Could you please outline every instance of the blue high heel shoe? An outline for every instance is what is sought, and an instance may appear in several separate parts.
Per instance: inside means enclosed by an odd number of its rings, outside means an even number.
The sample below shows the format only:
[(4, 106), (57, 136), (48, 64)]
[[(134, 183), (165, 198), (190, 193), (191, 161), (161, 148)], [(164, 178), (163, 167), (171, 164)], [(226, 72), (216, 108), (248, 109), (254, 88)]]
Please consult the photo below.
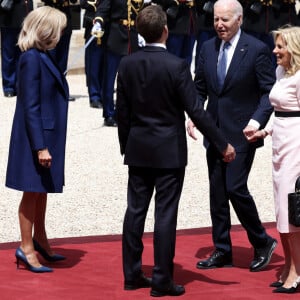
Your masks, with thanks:
[(46, 250), (41, 247), (37, 241), (33, 239), (34, 249), (46, 260), (50, 262), (55, 262), (63, 260), (67, 259), (66, 258), (65, 256), (59, 254), (49, 255), (46, 251)]
[(16, 249), (15, 255), (17, 262), (17, 269), (19, 269), (19, 262), (22, 261), (27, 267), (31, 272), (38, 273), (52, 272), (53, 270), (50, 268), (43, 266), (39, 267), (35, 267), (29, 264), (29, 263), (24, 253), (21, 249), (20, 247)]

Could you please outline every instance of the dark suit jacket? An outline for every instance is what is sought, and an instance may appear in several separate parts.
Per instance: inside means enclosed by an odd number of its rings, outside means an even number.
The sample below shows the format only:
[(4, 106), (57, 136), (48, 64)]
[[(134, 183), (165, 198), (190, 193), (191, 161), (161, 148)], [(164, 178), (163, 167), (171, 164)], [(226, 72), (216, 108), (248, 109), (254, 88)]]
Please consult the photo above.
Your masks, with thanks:
[(235, 147), (236, 151), (247, 151), (248, 147), (256, 147), (264, 145), (262, 139), (255, 143), (249, 143), (244, 136), (242, 131), (251, 119), (258, 121), (262, 128), (265, 126), (273, 110), (269, 100), (269, 93), (275, 81), (275, 71), (271, 59), (271, 53), (266, 44), (243, 32), (242, 32), (236, 48), (224, 82), (223, 90), (219, 92), (217, 84), (217, 61), (221, 40), (217, 37), (211, 39), (203, 44), (200, 54), (195, 79), (196, 87), (201, 100), (204, 104), (208, 96), (207, 110), (230, 143)]
[[(21, 54), (18, 67), (18, 89), (16, 107), (13, 123), (10, 143), (6, 182), (6, 186), (22, 191), (43, 192), (61, 192), (64, 184), (64, 168), (66, 135), (68, 100), (69, 94), (66, 80), (47, 54), (34, 49), (31, 49)], [(43, 168), (38, 162), (37, 155), (37, 150), (47, 148), (52, 156), (52, 164), (50, 169)]]
[(125, 157), (125, 164), (132, 166), (160, 168), (175, 168), (184, 167), (187, 162), (187, 148), (185, 124), (185, 111), (191, 117), (198, 129), (210, 139), (220, 151), (225, 150), (227, 143), (216, 127), (203, 109), (201, 103), (197, 100), (195, 88), (187, 62), (171, 54), (161, 47), (147, 47), (129, 56), (124, 57), (120, 63), (117, 81), (117, 112), (118, 130), (121, 152)]

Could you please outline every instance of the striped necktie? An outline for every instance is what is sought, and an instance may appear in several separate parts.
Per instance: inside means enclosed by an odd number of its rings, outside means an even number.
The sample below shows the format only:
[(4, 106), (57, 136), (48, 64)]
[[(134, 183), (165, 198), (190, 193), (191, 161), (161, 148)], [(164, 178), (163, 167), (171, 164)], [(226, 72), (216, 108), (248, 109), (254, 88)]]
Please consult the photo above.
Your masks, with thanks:
[(217, 66), (217, 74), (219, 90), (221, 90), (223, 86), (226, 74), (227, 58), (228, 53), (228, 49), (231, 45), (230, 42), (225, 42), (222, 49), (220, 54), (219, 59)]

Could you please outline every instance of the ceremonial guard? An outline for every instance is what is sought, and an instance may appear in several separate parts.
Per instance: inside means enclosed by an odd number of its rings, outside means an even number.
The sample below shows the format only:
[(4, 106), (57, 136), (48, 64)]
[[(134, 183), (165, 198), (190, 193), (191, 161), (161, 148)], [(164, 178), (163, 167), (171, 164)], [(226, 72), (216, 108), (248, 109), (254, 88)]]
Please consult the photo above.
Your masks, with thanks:
[[(244, 19), (242, 28), (247, 32), (268, 44), (271, 51), (273, 51), (274, 47), (274, 43), (271, 31), (276, 29), (287, 24), (294, 25), (299, 25), (299, 19), (297, 15), (296, 8), (296, 0), (251, 0), (253, 1), (245, 0), (240, 0), (241, 3), (244, 9)], [(274, 57), (274, 64), (276, 64), (276, 61)]]
[[(103, 87), (103, 96), (102, 100), (104, 123), (105, 126), (118, 126), (115, 119), (114, 88), (115, 80), (118, 68), (121, 58), (137, 50), (139, 46), (139, 39), (135, 24), (136, 15), (144, 6), (146, 1), (141, 0), (101, 0), (97, 8), (92, 33), (97, 35), (101, 32), (107, 32), (106, 48), (105, 55)], [(143, 40), (140, 36), (140, 41), (144, 41)]]
[(200, 50), (203, 43), (207, 40), (215, 36), (216, 34), (213, 24), (213, 6), (216, 1), (217, 0), (199, 0), (196, 5), (198, 17), (197, 27), (198, 31), (196, 39), (195, 61), (195, 67), (197, 67), (197, 63)]
[(102, 102), (103, 74), (104, 66), (104, 50), (105, 52), (104, 40), (105, 36), (96, 38), (90, 42), (89, 41), (92, 36), (91, 31), (93, 27), (93, 22), (97, 8), (101, 0), (87, 1), (89, 0), (80, 0), (80, 4), (81, 8), (85, 9), (83, 20), (83, 26), (85, 29), (84, 38), (86, 42), (85, 55), (85, 65), (86, 83), (88, 90), (90, 107), (95, 108), (102, 108)]
[(1, 40), (1, 61), (2, 83), (3, 92), (5, 97), (12, 97), (16, 96), (17, 92), (16, 87), (16, 73), (18, 60), (21, 52), (17, 44), (18, 37), (20, 32), (22, 23), (27, 14), (33, 9), (33, 0), (19, 1), (10, 0), (8, 1), (1, 1), (0, 8), (0, 18)]
[(168, 51), (181, 58), (186, 59), (191, 66), (193, 51), (194, 47), (196, 38), (198, 31), (198, 18), (197, 11), (196, 7), (198, 2), (202, 2), (199, 0), (153, 0), (154, 3), (161, 5), (166, 12), (167, 16), (167, 20), (169, 32), (169, 36), (166, 44)]
[[(72, 33), (72, 17), (71, 12), (70, 3), (75, 3), (78, 1), (76, 0), (42, 0), (45, 4), (45, 5), (53, 7), (61, 11), (66, 14), (67, 20), (67, 27), (66, 27), (60, 40), (55, 49), (51, 50), (50, 52), (53, 57), (58, 64), (62, 72), (66, 72), (67, 70), (69, 51), (70, 42)], [(69, 100), (73, 101), (75, 98), (71, 96), (70, 96)]]

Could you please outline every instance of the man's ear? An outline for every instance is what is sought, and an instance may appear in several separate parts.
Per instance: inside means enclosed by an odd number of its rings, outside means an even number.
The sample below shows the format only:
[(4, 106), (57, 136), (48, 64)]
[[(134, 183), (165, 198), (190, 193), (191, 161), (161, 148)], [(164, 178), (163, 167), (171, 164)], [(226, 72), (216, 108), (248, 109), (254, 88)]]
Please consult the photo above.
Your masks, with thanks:
[(164, 26), (163, 35), (164, 35), (166, 40), (167, 40), (169, 32), (168, 27), (167, 25)]
[(240, 27), (241, 26), (243, 22), (243, 17), (241, 15), (238, 17), (238, 21)]

